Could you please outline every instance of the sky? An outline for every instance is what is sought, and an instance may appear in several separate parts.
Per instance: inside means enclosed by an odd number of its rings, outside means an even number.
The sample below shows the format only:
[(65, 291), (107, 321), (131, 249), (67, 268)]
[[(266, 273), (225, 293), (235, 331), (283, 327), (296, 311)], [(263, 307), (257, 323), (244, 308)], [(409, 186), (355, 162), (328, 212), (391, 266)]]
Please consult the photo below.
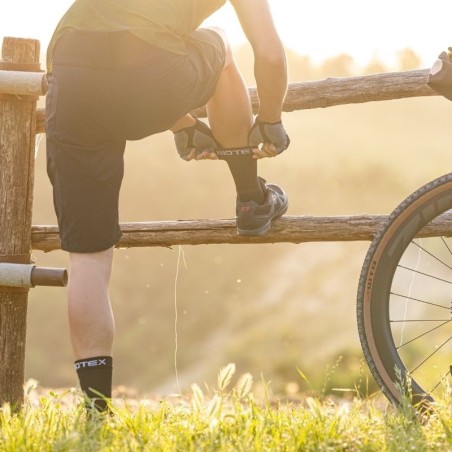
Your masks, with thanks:
[[(396, 59), (398, 52), (409, 47), (421, 57), (425, 67), (431, 66), (440, 52), (452, 44), (452, 0), (383, 0), (376, 1), (364, 0), (269, 0), (278, 30), (285, 45), (303, 55), (307, 55), (315, 62), (320, 62), (327, 58), (344, 53), (351, 55), (358, 64), (365, 65), (376, 57), (390, 66)], [(39, 39), (44, 50), (58, 21), (73, 0), (0, 0), (0, 39), (4, 36), (24, 37)], [(237, 44), (245, 41), (231, 5), (227, 4), (207, 22), (223, 27), (228, 33), (233, 43)]]

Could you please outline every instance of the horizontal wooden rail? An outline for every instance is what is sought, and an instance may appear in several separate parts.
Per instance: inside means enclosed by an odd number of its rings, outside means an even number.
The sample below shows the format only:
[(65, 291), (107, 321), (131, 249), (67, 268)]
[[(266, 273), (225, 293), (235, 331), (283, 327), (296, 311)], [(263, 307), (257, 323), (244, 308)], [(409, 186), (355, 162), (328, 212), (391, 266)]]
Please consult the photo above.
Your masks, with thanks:
[(47, 81), (44, 73), (40, 72), (32, 72), (8, 71), (0, 70), (0, 93), (21, 96), (38, 96), (45, 95), (47, 91)]
[[(429, 69), (401, 72), (383, 73), (364, 76), (341, 78), (328, 78), (324, 80), (296, 83), (290, 84), (288, 90), (283, 107), (284, 112), (307, 109), (322, 108), (346, 104), (361, 103), (424, 96), (432, 96), (439, 95), (426, 84), (428, 76)], [(40, 108), (37, 113), (37, 133), (45, 133), (45, 108)], [(257, 112), (258, 106), (258, 98), (255, 88), (249, 88), (254, 111)], [(195, 116), (206, 117), (206, 108), (201, 108), (194, 111)]]
[[(312, 216), (285, 216), (275, 221), (270, 231), (265, 235), (252, 237), (237, 235), (235, 220), (231, 219), (217, 220), (193, 220), (139, 223), (122, 223), (121, 228), (123, 235), (117, 248), (146, 247), (169, 247), (173, 245), (230, 244), (296, 243), (311, 242), (348, 241), (370, 241), (383, 223), (388, 217), (384, 215), (364, 215), (346, 216), (316, 217)], [(32, 248), (36, 250), (51, 251), (59, 249), (60, 245), (57, 226), (32, 226)], [(441, 235), (452, 236), (452, 214), (444, 214), (436, 219), (420, 232), (419, 237), (425, 237)]]

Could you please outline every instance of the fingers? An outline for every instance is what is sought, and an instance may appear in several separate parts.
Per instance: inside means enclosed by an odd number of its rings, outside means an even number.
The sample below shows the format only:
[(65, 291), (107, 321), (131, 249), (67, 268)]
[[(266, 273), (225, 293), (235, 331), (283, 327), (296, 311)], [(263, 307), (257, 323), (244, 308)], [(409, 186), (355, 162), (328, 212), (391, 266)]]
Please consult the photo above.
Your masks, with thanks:
[(204, 151), (195, 157), (195, 160), (218, 160), (218, 156), (216, 155), (215, 151), (208, 150)]
[(271, 158), (275, 157), (278, 155), (278, 151), (276, 149), (275, 145), (272, 143), (266, 143), (261, 147), (263, 148), (259, 148), (253, 149), (253, 159)]
[(216, 154), (214, 150), (206, 150), (199, 153), (198, 154), (195, 148), (191, 148), (188, 152), (186, 160), (187, 161), (197, 160), (195, 161), (204, 160), (218, 160), (218, 156)]
[(193, 148), (191, 149), (190, 149), (188, 153), (187, 158), (186, 160), (189, 161), (193, 160), (195, 157), (195, 149)]

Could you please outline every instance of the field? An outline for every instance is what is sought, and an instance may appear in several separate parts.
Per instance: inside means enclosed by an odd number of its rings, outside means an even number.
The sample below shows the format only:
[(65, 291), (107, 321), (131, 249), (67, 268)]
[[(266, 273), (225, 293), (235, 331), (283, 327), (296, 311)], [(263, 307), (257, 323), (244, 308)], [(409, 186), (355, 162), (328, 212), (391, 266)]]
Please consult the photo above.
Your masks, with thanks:
[[(114, 385), (134, 388), (142, 398), (164, 397), (180, 388), (187, 391), (193, 383), (212, 383), (219, 368), (230, 362), (236, 363), (239, 372), (250, 372), (257, 380), (261, 375), (275, 394), (289, 396), (292, 392), (335, 393), (334, 388), (356, 389), (371, 395), (377, 389), (367, 374), (357, 336), (355, 316), (356, 285), (368, 242), (289, 245), (202, 246), (167, 249), (117, 249), (111, 288), (117, 331)], [(280, 157), (260, 163), (260, 175), (282, 185), (290, 195), (289, 215), (328, 215), (390, 212), (405, 196), (427, 181), (451, 170), (449, 122), (452, 108), (448, 101), (438, 98), (420, 98), (297, 112), (284, 115), (284, 122), (292, 140), (291, 148)], [(203, 162), (188, 164), (178, 159), (169, 133), (128, 144), (121, 202), (121, 221), (149, 221), (233, 217), (235, 196), (231, 180), (223, 162)], [(43, 387), (61, 388), (76, 385), (67, 333), (64, 290), (39, 288), (30, 294), (26, 366), (27, 378), (36, 378)], [(41, 143), (36, 163), (34, 224), (55, 224), (50, 187), (45, 172), (45, 144)], [(301, 58), (291, 61), (292, 80), (300, 80), (304, 71), (313, 76), (342, 75), (348, 59), (341, 57), (335, 62), (325, 62), (324, 73), (309, 71), (309, 65)], [(34, 252), (38, 265), (67, 266), (66, 256), (61, 252), (46, 253)], [(184, 260), (177, 270), (178, 258), (183, 252)], [(311, 384), (300, 378), (299, 369)], [(175, 325), (176, 309), (179, 320)]]
[[(355, 315), (356, 287), (368, 242), (259, 245), (189, 246), (159, 249), (117, 249), (111, 288), (117, 331), (114, 353), (114, 394), (110, 416), (86, 415), (83, 398), (75, 388), (76, 384), (67, 332), (64, 289), (38, 288), (30, 293), (26, 365), (26, 401), (20, 413), (6, 406), (0, 408), (0, 451), (199, 450), (361, 451), (452, 450), (452, 415), (447, 381), (444, 400), (438, 400), (429, 415), (420, 415), (406, 400), (398, 411), (384, 399), (366, 369), (357, 335)], [(260, 162), (260, 175), (282, 185), (290, 196), (289, 215), (387, 214), (413, 190), (434, 178), (451, 171), (449, 120), (452, 110), (450, 103), (440, 98), (423, 98), (296, 112), (283, 116), (293, 145), (279, 158)], [(233, 217), (235, 196), (230, 177), (223, 162), (183, 163), (177, 156), (169, 133), (128, 144), (121, 202), (121, 221), (151, 221)], [(45, 144), (41, 142), (36, 162), (33, 224), (55, 224), (50, 186), (45, 173)], [(351, 62), (345, 55), (325, 63), (323, 69), (313, 68), (306, 59), (289, 54), (293, 80), (346, 75)], [(64, 252), (33, 253), (41, 266), (68, 266)], [(404, 65), (417, 59), (408, 52)], [(386, 70), (376, 61), (372, 69)]]
[(6, 405), (0, 412), (0, 450), (5, 452), (80, 451), (225, 451), (417, 451), (451, 450), (452, 436), (451, 407), (446, 400), (438, 402), (429, 416), (418, 414), (407, 401), (398, 411), (377, 399), (364, 400), (358, 397), (350, 401), (304, 397), (302, 401), (285, 401), (273, 399), (266, 393), (262, 399), (256, 399), (253, 392), (253, 382), (250, 374), (244, 374), (231, 385), (236, 367), (229, 365), (220, 370), (216, 387), (202, 390), (198, 385), (192, 385), (191, 394), (158, 400), (115, 400), (111, 407), (111, 416), (94, 413), (87, 418), (80, 395), (73, 391), (38, 393), (33, 382), (28, 383), (26, 405), (22, 413), (13, 413)]

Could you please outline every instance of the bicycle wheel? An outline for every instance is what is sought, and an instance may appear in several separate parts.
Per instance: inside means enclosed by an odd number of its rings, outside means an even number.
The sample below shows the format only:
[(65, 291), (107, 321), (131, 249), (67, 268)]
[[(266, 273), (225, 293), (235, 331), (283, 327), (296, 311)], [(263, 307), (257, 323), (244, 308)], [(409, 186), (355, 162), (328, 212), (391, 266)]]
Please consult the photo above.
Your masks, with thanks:
[(397, 207), (377, 233), (366, 256), (360, 277), (357, 301), (357, 323), (363, 352), (373, 376), (385, 395), (396, 405), (401, 404), (404, 396), (410, 394), (414, 403), (430, 402), (447, 390), (451, 378), (452, 360), (452, 237), (452, 197), (452, 172), (427, 184), (412, 194)]

